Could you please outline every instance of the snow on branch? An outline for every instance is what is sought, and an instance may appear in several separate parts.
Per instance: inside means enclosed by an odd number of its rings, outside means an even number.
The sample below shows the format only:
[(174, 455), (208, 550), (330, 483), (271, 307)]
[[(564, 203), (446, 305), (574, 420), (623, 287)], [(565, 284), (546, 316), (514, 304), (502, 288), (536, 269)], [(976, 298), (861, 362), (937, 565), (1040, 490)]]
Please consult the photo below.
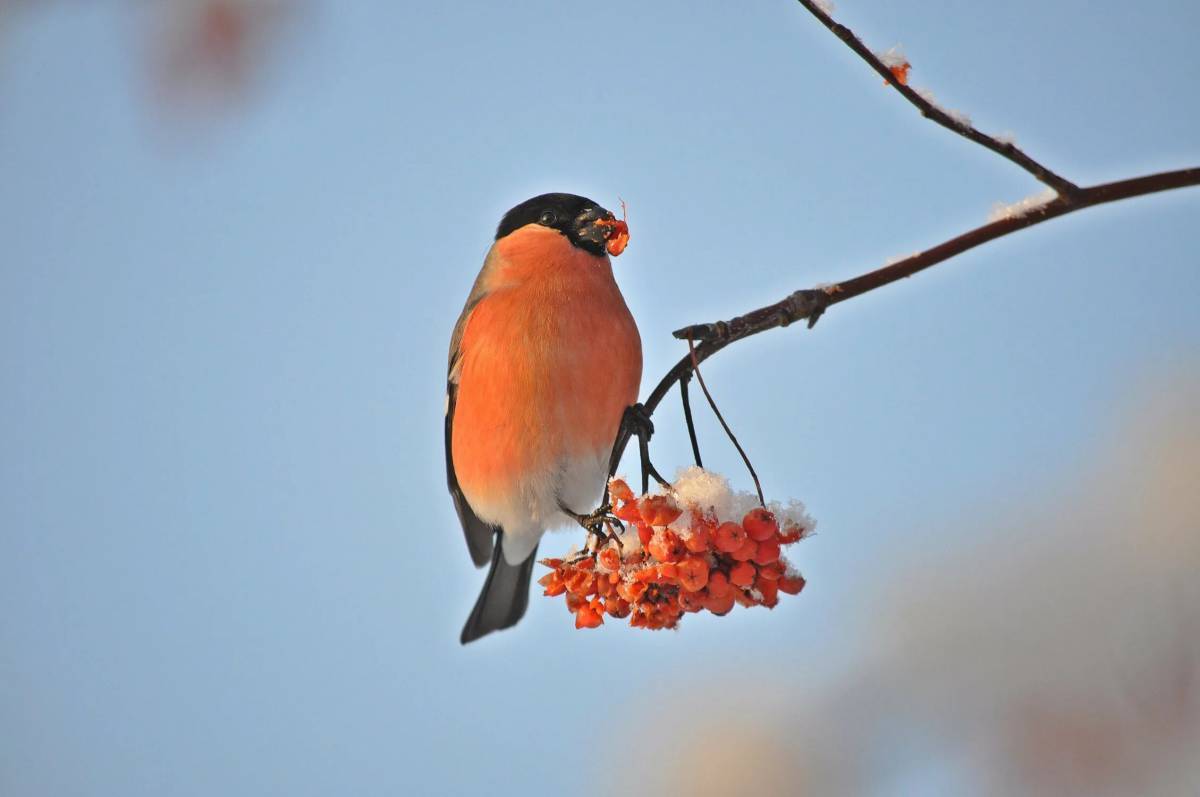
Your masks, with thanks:
[(907, 72), (910, 65), (898, 48), (893, 48), (880, 56), (871, 51), (850, 29), (833, 20), (824, 3), (813, 0), (797, 0), (824, 25), (873, 68), (880, 76), (930, 120), (990, 150), (1016, 164), (1061, 195), (1069, 195), (1079, 190), (1077, 186), (1028, 155), (1016, 146), (1010, 136), (993, 137), (975, 128), (966, 114), (944, 108), (936, 104), (930, 91), (907, 86)]

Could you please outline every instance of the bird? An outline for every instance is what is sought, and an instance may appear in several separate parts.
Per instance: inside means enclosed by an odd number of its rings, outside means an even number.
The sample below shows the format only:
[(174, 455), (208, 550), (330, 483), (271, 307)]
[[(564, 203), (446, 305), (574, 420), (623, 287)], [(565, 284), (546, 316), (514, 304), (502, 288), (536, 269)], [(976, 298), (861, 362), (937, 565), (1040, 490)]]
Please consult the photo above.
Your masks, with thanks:
[(460, 635), (462, 645), (517, 623), (526, 611), (532, 571), (540, 539), (546, 530), (580, 521), (597, 506), (607, 481), (612, 446), (627, 407), (636, 403), (642, 372), (641, 339), (633, 317), (614, 278), (609, 255), (620, 255), (628, 240), (628, 225), (598, 203), (570, 193), (546, 193), (527, 200), (505, 212), (450, 339), (447, 376), (445, 444), (448, 487), (475, 567), (490, 565), (484, 585)]

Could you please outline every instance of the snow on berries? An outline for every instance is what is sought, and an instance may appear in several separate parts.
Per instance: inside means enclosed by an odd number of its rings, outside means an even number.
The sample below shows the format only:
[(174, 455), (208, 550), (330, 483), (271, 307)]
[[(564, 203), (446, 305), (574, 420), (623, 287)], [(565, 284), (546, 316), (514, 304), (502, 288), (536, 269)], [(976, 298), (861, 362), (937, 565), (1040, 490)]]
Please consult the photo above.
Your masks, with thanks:
[(609, 484), (613, 516), (626, 524), (625, 529), (569, 557), (540, 560), (551, 571), (538, 580), (548, 596), (563, 595), (578, 628), (596, 628), (606, 617), (628, 618), (631, 626), (652, 629), (675, 628), (684, 614), (706, 611), (723, 616), (736, 605), (775, 607), (781, 593), (797, 595), (806, 583), (783, 556), (783, 548), (811, 534), (815, 524), (798, 502), (760, 506), (753, 495), (733, 492), (722, 476), (695, 467), (684, 469), (665, 493), (636, 496), (625, 481), (616, 478)]

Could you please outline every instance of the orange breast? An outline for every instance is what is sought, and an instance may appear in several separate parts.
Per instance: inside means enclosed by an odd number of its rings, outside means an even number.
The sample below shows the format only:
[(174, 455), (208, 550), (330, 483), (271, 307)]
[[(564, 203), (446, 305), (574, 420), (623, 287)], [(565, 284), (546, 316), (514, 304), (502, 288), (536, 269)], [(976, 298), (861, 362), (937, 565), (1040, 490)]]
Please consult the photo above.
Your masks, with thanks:
[(451, 449), (459, 482), (467, 495), (502, 496), (565, 458), (606, 451), (612, 444), (624, 407), (636, 401), (641, 375), (641, 346), (636, 326), (615, 283), (607, 258), (597, 257), (571, 246), (560, 233), (528, 226), (497, 243), (492, 270), (487, 276), (488, 295), (476, 305), (463, 331), (462, 357)]

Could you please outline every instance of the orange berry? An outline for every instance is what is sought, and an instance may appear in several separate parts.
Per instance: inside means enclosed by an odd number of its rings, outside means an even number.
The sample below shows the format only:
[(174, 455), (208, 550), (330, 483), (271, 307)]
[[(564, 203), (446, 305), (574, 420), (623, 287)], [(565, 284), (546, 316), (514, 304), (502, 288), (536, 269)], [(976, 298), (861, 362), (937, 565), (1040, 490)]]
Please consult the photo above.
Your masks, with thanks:
[(761, 565), (766, 565), (778, 561), (780, 554), (780, 545), (775, 539), (767, 539), (757, 543), (757, 551), (753, 557), (753, 561)]
[(755, 587), (762, 595), (761, 604), (768, 608), (774, 608), (778, 603), (778, 581), (763, 578), (760, 573), (760, 577), (755, 582)]
[(734, 592), (732, 591), (722, 596), (715, 596), (710, 593), (705, 600), (705, 607), (712, 613), (719, 616), (726, 614), (733, 608), (734, 602)]
[(743, 590), (734, 590), (732, 594), (736, 603), (748, 608), (758, 605), (758, 601)]
[(715, 531), (719, 524), (714, 516), (710, 513), (699, 513), (693, 510), (692, 517), (692, 527), (696, 529), (702, 528), (710, 534)]
[(746, 537), (745, 541), (741, 547), (735, 551), (731, 553), (732, 558), (738, 561), (748, 561), (754, 557), (757, 552), (759, 544), (751, 538)]
[(709, 575), (707, 585), (707, 591), (711, 595), (722, 597), (729, 593), (731, 588), (727, 574), (720, 570), (712, 570)]
[(647, 584), (660, 577), (656, 567), (648, 567), (636, 572), (633, 576), (634, 581), (638, 583)]
[(756, 576), (756, 572), (754, 566), (746, 561), (742, 561), (732, 567), (729, 574), (729, 581), (733, 584), (740, 587), (748, 587), (753, 584)]
[(615, 501), (627, 502), (634, 500), (634, 494), (628, 484), (623, 479), (614, 479), (610, 482), (609, 489), (610, 497)]
[(553, 597), (562, 594), (566, 591), (566, 586), (562, 579), (557, 571), (553, 571), (540, 579), (538, 583), (545, 588), (544, 595)]
[(763, 578), (769, 580), (776, 580), (782, 576), (784, 572), (784, 567), (781, 562), (776, 561), (759, 567), (759, 575)]
[(665, 526), (673, 522), (682, 515), (683, 510), (672, 502), (668, 501), (660, 508), (656, 524)]
[(794, 595), (800, 593), (805, 586), (806, 582), (804, 578), (798, 575), (786, 575), (778, 579), (779, 590), (788, 594)]
[(663, 529), (655, 532), (647, 547), (648, 552), (656, 559), (662, 562), (676, 562), (686, 554), (686, 549), (679, 537), (669, 530)]
[(638, 507), (644, 520), (654, 526), (658, 513), (657, 509), (658, 503), (662, 500), (662, 496), (650, 496), (648, 495), (638, 499)]
[(660, 495), (642, 497), (639, 502), (639, 509), (644, 520), (652, 526), (665, 526), (679, 517), (682, 513), (682, 509), (676, 506), (669, 497)]
[(608, 615), (617, 618), (623, 618), (629, 616), (631, 609), (630, 603), (622, 598), (618, 597), (609, 599), (606, 604), (606, 611)]
[(586, 604), (586, 599), (583, 597), (571, 592), (567, 592), (565, 598), (565, 602), (569, 611), (573, 613)]
[(683, 541), (687, 550), (693, 553), (703, 553), (708, 550), (710, 539), (710, 533), (706, 526), (701, 525), (699, 526), (693, 526), (690, 530), (690, 535)]
[(598, 557), (599, 563), (605, 570), (614, 571), (620, 569), (621, 560), (620, 555), (616, 548), (610, 545), (600, 551)]
[(757, 541), (765, 540), (774, 536), (778, 530), (778, 525), (774, 515), (768, 510), (762, 507), (758, 507), (749, 511), (742, 520), (742, 524), (749, 536)]
[(654, 570), (656, 578), (661, 581), (675, 581), (678, 577), (678, 565), (673, 562), (667, 562), (657, 566)]
[(573, 593), (581, 596), (585, 596), (589, 594), (594, 590), (595, 584), (595, 577), (590, 573), (582, 570), (578, 570), (570, 574), (566, 581), (566, 585), (568, 590)]
[(707, 598), (705, 591), (695, 591), (693, 592), (682, 592), (678, 599), (680, 608), (685, 612), (691, 613), (699, 611), (705, 607)]
[(698, 557), (690, 557), (677, 564), (678, 579), (682, 588), (688, 592), (695, 592), (705, 587), (709, 577), (709, 567), (707, 561)]
[(595, 628), (603, 623), (603, 619), (602, 615), (590, 606), (581, 606), (576, 613), (575, 625), (576, 629), (589, 628)]
[(715, 534), (715, 544), (717, 549), (726, 553), (732, 553), (743, 546), (747, 538), (744, 528), (737, 523), (726, 522), (717, 527)]
[(640, 521), (636, 523), (636, 527), (639, 539), (642, 545), (645, 546), (650, 542), (654, 532), (653, 528), (649, 525)]
[(614, 504), (613, 511), (614, 516), (627, 522), (634, 523), (642, 521), (642, 516), (636, 501), (630, 500)]

